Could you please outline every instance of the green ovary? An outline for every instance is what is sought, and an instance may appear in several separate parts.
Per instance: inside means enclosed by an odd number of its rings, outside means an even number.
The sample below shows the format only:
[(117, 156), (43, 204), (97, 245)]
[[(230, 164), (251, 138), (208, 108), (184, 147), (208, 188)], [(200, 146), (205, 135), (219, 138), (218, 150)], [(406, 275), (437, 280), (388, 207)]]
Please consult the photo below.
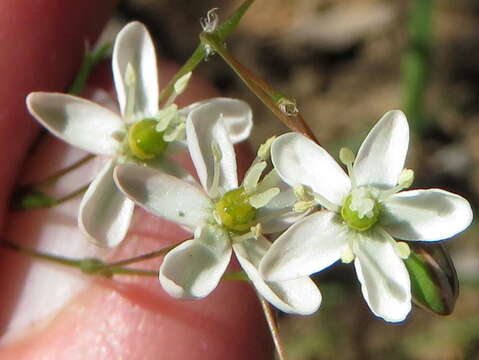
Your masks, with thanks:
[(221, 220), (222, 224), (229, 230), (237, 232), (244, 233), (250, 230), (250, 228), (256, 224), (255, 220), (257, 213), (257, 209), (250, 205), (248, 201), (248, 197), (242, 187), (225, 193), (221, 199), (216, 203), (215, 208), (216, 212)]
[(350, 194), (346, 199), (343, 206), (341, 210), (341, 216), (348, 226), (358, 231), (365, 231), (369, 229), (378, 222), (381, 209), (381, 206), (379, 202), (375, 201), (369, 216), (365, 215), (361, 216), (357, 211), (351, 209), (352, 197)]
[(143, 160), (152, 159), (163, 154), (167, 148), (168, 144), (163, 138), (164, 133), (156, 130), (158, 122), (153, 119), (144, 119), (132, 125), (128, 132), (128, 143), (131, 153), (137, 158)]

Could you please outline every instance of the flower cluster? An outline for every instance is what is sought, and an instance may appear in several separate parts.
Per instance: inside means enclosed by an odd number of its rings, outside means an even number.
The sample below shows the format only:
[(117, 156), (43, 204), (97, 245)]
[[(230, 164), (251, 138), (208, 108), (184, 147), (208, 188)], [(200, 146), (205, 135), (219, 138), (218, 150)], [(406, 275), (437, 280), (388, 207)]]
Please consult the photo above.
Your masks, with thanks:
[[(165, 257), (159, 271), (160, 284), (171, 296), (181, 298), (203, 298), (214, 290), (228, 267), (233, 253), (257, 292), (280, 310), (290, 313), (311, 314), (320, 307), (321, 294), (309, 276), (326, 268), (339, 260), (348, 263), (353, 262), (366, 301), (374, 314), (390, 322), (403, 321), (411, 309), (411, 289), (409, 275), (403, 260), (409, 256), (410, 248), (405, 241), (437, 241), (449, 238), (465, 229), (473, 219), (469, 203), (463, 197), (438, 189), (401, 191), (410, 187), (414, 177), (413, 171), (404, 167), (409, 138), (408, 122), (400, 111), (390, 111), (376, 124), (361, 146), (356, 157), (350, 150), (343, 149), (339, 156), (347, 170), (349, 177), (323, 148), (299, 133), (290, 133), (265, 141), (241, 183), (238, 179), (233, 144), (246, 139), (251, 131), (252, 116), (250, 107), (241, 100), (214, 98), (179, 109), (174, 99), (186, 89), (190, 74), (186, 74), (176, 82), (173, 94), (160, 109), (155, 50), (149, 34), (142, 24), (135, 22), (127, 25), (117, 36), (113, 53), (113, 73), (121, 116), (85, 99), (64, 94), (39, 92), (30, 94), (26, 101), (31, 114), (54, 134), (69, 143), (91, 152), (110, 157), (83, 197), (79, 213), (79, 228), (98, 245), (113, 247), (119, 244), (127, 232), (135, 203), (158, 216), (178, 224), (192, 233), (192, 238), (177, 245)], [(169, 154), (185, 147), (191, 156), (200, 184), (169, 158)], [(265, 235), (283, 232), (272, 244)]]

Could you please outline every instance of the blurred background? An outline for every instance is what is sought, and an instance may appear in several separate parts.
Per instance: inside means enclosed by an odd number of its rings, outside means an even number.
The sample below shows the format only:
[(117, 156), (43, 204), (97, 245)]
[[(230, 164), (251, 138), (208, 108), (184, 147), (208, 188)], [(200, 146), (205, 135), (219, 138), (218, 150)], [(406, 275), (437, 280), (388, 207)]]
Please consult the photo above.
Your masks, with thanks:
[[(413, 132), (407, 164), (416, 174), (415, 187), (440, 187), (467, 197), (477, 210), (479, 187), (479, 2), (475, 0), (420, 0), (398, 1), (362, 0), (257, 0), (228, 42), (228, 50), (241, 62), (264, 78), (275, 88), (295, 100), (323, 147), (336, 156), (343, 145), (356, 150), (370, 127), (388, 110), (399, 108), (406, 112)], [(392, 325), (372, 316), (363, 300), (352, 266), (339, 265), (316, 276), (324, 297), (321, 312), (309, 317), (282, 316), (280, 326), (291, 360), (338, 359), (411, 359), (426, 360), (479, 359), (479, 227), (474, 223), (469, 230), (446, 244), (456, 265), (460, 281), (460, 294), (453, 315), (443, 317), (415, 308), (404, 323)], [(224, 19), (242, 2), (235, 0), (122, 0), (110, 27), (135, 19), (145, 23), (154, 36), (161, 56), (181, 64), (188, 58), (198, 43), (198, 35), (201, 30), (199, 20), (210, 8), (219, 7), (219, 16)], [(251, 141), (254, 149), (269, 136), (285, 132), (286, 128), (255, 97), (217, 56), (204, 63), (196, 71), (216, 86), (223, 95), (247, 100), (254, 108), (255, 128)]]

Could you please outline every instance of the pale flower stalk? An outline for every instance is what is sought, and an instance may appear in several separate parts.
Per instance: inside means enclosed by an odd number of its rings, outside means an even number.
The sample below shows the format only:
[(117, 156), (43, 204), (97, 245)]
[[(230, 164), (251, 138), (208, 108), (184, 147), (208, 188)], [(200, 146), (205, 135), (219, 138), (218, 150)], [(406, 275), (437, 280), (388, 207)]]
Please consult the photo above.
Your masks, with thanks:
[(404, 168), (409, 139), (408, 122), (401, 111), (390, 111), (375, 125), (361, 146), (356, 159), (350, 150), (343, 149), (340, 154), (341, 161), (347, 166), (349, 177), (323, 148), (301, 135), (290, 133), (278, 137), (272, 145), (272, 161), (280, 177), (303, 194), (309, 194), (309, 201), (300, 200), (297, 204), (303, 210), (320, 205), (325, 209), (306, 217), (291, 227), (276, 240), (261, 262), (260, 271), (266, 280), (278, 281), (307, 276), (325, 269), (340, 259), (346, 263), (354, 261), (355, 270), (361, 285), (363, 296), (374, 314), (390, 322), (398, 322), (405, 319), (411, 308), (410, 279), (403, 260), (408, 257), (410, 251), (407, 243), (394, 240), (419, 241), (440, 241), (451, 237), (467, 228), (472, 220), (472, 212), (468, 201), (458, 195), (438, 189), (400, 191), (412, 185), (413, 171)]
[(223, 120), (233, 142), (239, 142), (248, 137), (252, 126), (252, 115), (250, 107), (243, 101), (225, 98), (215, 98), (196, 103), (179, 110), (174, 103), (176, 96), (185, 90), (191, 73), (177, 80), (173, 94), (162, 109), (158, 108), (159, 90), (156, 54), (152, 40), (144, 25), (138, 22), (132, 22), (124, 27), (117, 36), (114, 44), (112, 64), (115, 85), (120, 111), (120, 115), (90, 101), (78, 97), (60, 93), (34, 92), (27, 97), (27, 105), (30, 113), (52, 133), (71, 145), (78, 147), (92, 153), (109, 157), (108, 161), (93, 180), (81, 201), (78, 219), (80, 229), (99, 246), (113, 247), (119, 244), (126, 234), (132, 217), (134, 204), (117, 189), (113, 180), (113, 168), (120, 163), (133, 163), (159, 168), (179, 176), (186, 175), (185, 171), (168, 158), (169, 154), (185, 147), (185, 119), (190, 111), (205, 103), (214, 103), (223, 114)]
[(269, 156), (268, 142), (258, 153), (258, 157), (247, 172), (242, 185), (238, 185), (235, 153), (218, 108), (210, 103), (191, 112), (187, 119), (186, 126), (188, 148), (202, 187), (157, 170), (131, 165), (119, 165), (114, 173), (120, 189), (138, 204), (156, 215), (179, 224), (194, 234), (194, 238), (180, 244), (166, 255), (160, 268), (159, 277), (163, 287), (171, 296), (179, 298), (202, 298), (211, 293), (217, 286), (228, 266), (233, 252), (258, 293), (280, 310), (290, 313), (309, 314), (317, 310), (321, 301), (321, 294), (310, 278), (305, 277), (284, 281), (263, 281), (258, 272), (259, 261), (272, 244), (261, 234), (283, 230), (300, 217), (291, 210), (296, 197), (291, 190), (281, 191), (285, 187), (274, 170), (263, 176)]

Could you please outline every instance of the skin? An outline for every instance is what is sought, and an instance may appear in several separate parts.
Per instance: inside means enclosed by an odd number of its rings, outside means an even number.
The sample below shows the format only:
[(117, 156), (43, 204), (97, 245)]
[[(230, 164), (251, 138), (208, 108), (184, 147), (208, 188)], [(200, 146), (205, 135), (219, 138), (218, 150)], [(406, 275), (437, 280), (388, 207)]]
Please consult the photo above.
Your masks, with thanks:
[[(207, 299), (186, 301), (173, 299), (163, 292), (158, 281), (154, 278), (120, 277), (111, 280), (81, 275), (73, 270), (33, 260), (6, 249), (0, 249), (0, 359), (6, 359), (241, 359), (272, 359), (272, 349), (270, 337), (255, 295), (248, 284), (237, 282), (223, 282)], [(77, 199), (54, 209), (8, 214), (7, 209), (12, 189), (22, 172), (24, 181), (38, 179), (71, 162), (84, 154), (50, 137), (46, 138), (32, 155), (28, 150), (40, 129), (27, 113), (24, 103), (25, 96), (33, 90), (62, 91), (67, 87), (75, 73), (83, 52), (85, 39), (95, 39), (114, 7), (114, 1), (6, 0), (0, 2), (0, 35), (1, 41), (0, 71), (2, 78), (0, 85), (0, 222), (3, 237), (48, 251), (70, 256), (102, 256), (109, 259), (121, 259), (157, 249), (186, 238), (187, 234), (176, 226), (162, 221), (140, 210), (136, 211), (131, 231), (121, 248), (110, 251), (100, 250), (90, 245), (76, 229)], [(86, 182), (98, 165), (94, 163), (77, 171), (73, 177), (67, 177), (54, 189), (63, 194)], [(179, 101), (184, 104), (214, 95), (214, 91), (200, 80), (194, 79), (191, 88)], [(111, 72), (97, 71), (88, 92), (90, 96), (98, 95), (98, 87), (111, 92)], [(160, 74), (166, 78), (173, 72), (172, 66), (161, 64)], [(162, 260), (158, 259), (139, 265), (156, 270)], [(240, 162), (240, 168), (245, 168), (245, 161)]]

